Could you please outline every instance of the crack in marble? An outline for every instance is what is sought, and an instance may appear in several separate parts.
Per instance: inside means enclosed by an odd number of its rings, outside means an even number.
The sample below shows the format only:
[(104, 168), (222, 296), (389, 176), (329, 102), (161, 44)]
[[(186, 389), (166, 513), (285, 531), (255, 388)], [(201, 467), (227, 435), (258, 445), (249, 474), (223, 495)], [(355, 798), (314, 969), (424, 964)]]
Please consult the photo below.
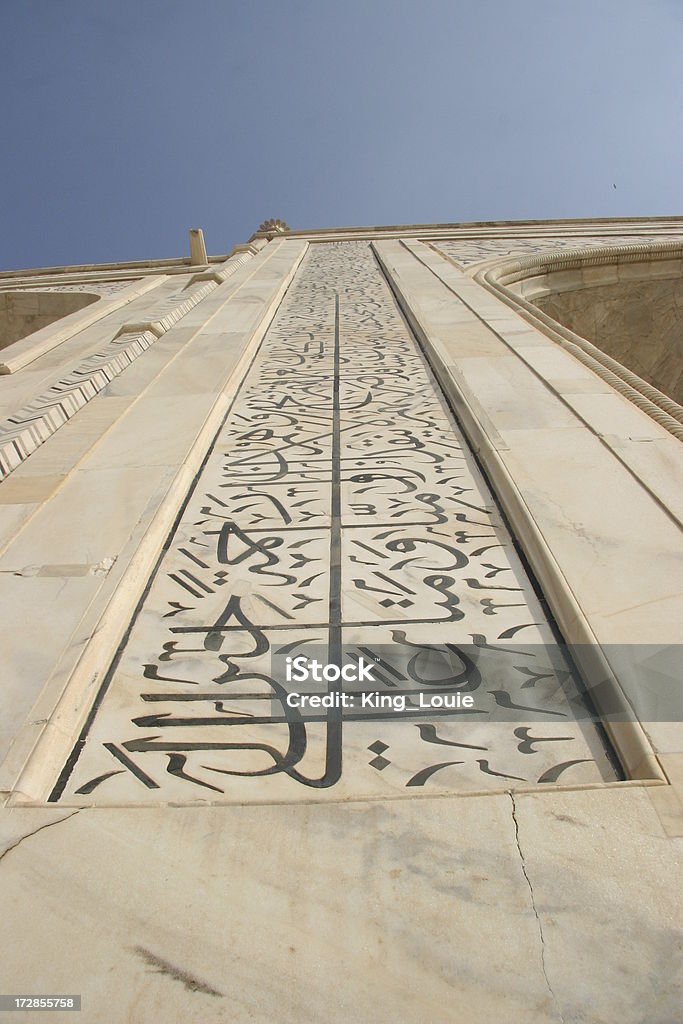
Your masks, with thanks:
[(512, 791), (508, 791), (512, 806), (512, 817), (515, 829), (515, 841), (520, 860), (521, 869), (529, 889), (532, 910), (536, 919), (539, 934), (541, 967), (546, 985), (557, 1010), (561, 1024), (565, 1024), (565, 1019), (560, 1006), (559, 1001), (553, 989), (548, 976), (545, 955), (545, 939), (542, 922), (536, 904), (533, 886), (527, 870), (525, 857), (521, 847), (519, 835), (519, 822), (517, 816), (515, 797)]
[(68, 820), (81, 812), (85, 808), (80, 808), (62, 818), (47, 823), (21, 837), (14, 843), (5, 849), (0, 855), (0, 862), (11, 852), (21, 845), (26, 840), (51, 827)]

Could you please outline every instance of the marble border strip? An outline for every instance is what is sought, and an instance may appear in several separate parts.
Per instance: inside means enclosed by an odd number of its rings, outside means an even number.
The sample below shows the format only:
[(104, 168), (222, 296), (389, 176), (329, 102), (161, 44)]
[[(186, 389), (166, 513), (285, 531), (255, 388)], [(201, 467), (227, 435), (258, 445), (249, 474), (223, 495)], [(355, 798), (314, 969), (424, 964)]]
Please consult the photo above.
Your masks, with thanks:
[[(239, 806), (252, 807), (284, 806), (293, 809), (303, 806), (317, 806), (331, 808), (340, 806), (381, 804), (398, 801), (451, 800), (499, 796), (509, 794), (516, 796), (560, 793), (639, 789), (645, 790), (655, 806), (659, 797), (673, 801), (678, 800), (678, 791), (662, 772), (657, 778), (624, 779), (586, 783), (555, 783), (550, 786), (531, 784), (507, 788), (502, 781), (499, 788), (465, 790), (443, 793), (415, 790), (410, 791), (390, 790), (383, 794), (367, 794), (356, 796), (345, 796), (332, 800), (321, 798), (314, 789), (295, 802), (278, 800), (271, 797), (253, 798), (247, 803), (235, 797), (213, 798), (209, 795), (199, 803), (195, 800), (166, 800), (150, 801), (143, 804), (121, 801), (102, 803), (87, 803), (76, 798), (60, 799), (58, 803), (50, 803), (42, 799), (30, 798), (18, 790), (0, 805), (11, 809), (34, 807), (95, 810), (130, 809), (141, 812), (156, 808), (203, 808)], [(674, 836), (683, 836), (679, 816), (673, 819), (676, 810), (675, 806), (672, 810), (672, 824), (668, 834)]]
[[(103, 279), (121, 281), (137, 281), (144, 277), (155, 275), (186, 275), (197, 271), (199, 267), (190, 263), (189, 257), (112, 263), (71, 265), (60, 267), (51, 267), (0, 271), (0, 288), (12, 290), (20, 288), (30, 288), (44, 284), (85, 283)], [(228, 253), (208, 257), (208, 267), (217, 266), (225, 266), (234, 257), (243, 253), (255, 256), (268, 242), (263, 238), (256, 238), (251, 242), (236, 244)]]
[(174, 296), (157, 308), (148, 321), (123, 325), (106, 347), (83, 360), (73, 369), (45, 392), (6, 420), (0, 431), (0, 482), (24, 461), (61, 426), (71, 418), (139, 356), (193, 308), (251, 258), (249, 254), (239, 254), (235, 260), (181, 302)]
[[(554, 320), (516, 291), (511, 285), (542, 275), (591, 267), (676, 259), (683, 259), (683, 242), (663, 242), (662, 243), (567, 250), (554, 254), (546, 254), (505, 260), (474, 273), (474, 280), (514, 309), (541, 331), (564, 348), (611, 386), (679, 440), (683, 440), (683, 407), (591, 343)], [(449, 259), (434, 246), (430, 246), (444, 258)]]
[[(479, 403), (455, 365), (444, 360), (433, 340), (428, 326), (412, 298), (411, 286), (405, 283), (384, 246), (400, 244), (393, 239), (391, 243), (373, 243), (373, 248), (402, 311), (419, 342), (439, 382), (455, 411), (470, 443), (481, 460), (495, 493), (512, 525), (513, 532), (530, 563), (556, 619), (567, 641), (590, 653), (591, 664), (579, 666), (589, 674), (598, 670), (610, 686), (610, 698), (620, 703), (627, 699), (606, 658), (591, 626), (568, 584), (562, 569), (534, 518), (533, 512), (508, 469), (486, 417), (482, 417)], [(638, 721), (616, 722), (605, 721), (604, 725), (630, 780), (667, 780), (642, 725)], [(403, 243), (404, 251), (415, 259), (415, 254)], [(418, 259), (418, 263), (431, 274), (430, 269)]]

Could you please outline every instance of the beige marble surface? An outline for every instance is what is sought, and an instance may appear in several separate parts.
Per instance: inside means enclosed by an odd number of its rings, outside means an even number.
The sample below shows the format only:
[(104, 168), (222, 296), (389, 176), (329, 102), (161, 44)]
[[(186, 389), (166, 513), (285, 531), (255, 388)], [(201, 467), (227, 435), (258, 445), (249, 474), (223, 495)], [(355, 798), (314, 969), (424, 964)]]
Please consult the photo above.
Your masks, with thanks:
[(81, 992), (83, 1024), (171, 1021), (333, 1022), (487, 1024), (498, 1020), (547, 1024), (677, 1024), (681, 1003), (681, 868), (644, 791), (614, 791), (488, 796), (330, 805), (155, 809), (5, 810), (0, 818), (5, 853), (0, 862), (0, 916), (10, 929), (0, 969), (2, 991)]

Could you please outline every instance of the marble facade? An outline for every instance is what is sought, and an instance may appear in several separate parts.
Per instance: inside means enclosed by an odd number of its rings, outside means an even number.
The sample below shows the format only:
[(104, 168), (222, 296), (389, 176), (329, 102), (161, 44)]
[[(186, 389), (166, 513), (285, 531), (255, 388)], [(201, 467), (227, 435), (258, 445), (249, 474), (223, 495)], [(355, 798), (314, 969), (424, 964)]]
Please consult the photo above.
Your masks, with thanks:
[[(200, 233), (192, 232), (190, 259), (0, 274), (0, 300), (13, 310), (37, 294), (63, 297), (59, 320), (26, 322), (0, 353), (0, 596), (4, 685), (1, 698), (3, 915), (12, 930), (1, 991), (83, 994), (82, 1020), (407, 1021), (676, 1022), (683, 1006), (680, 855), (683, 841), (683, 699), (678, 696), (683, 605), (683, 410), (676, 400), (683, 366), (679, 294), (683, 275), (683, 220), (661, 219), (295, 231), (273, 220), (226, 256), (207, 256)], [(301, 687), (284, 677), (284, 661), (312, 653), (329, 663), (372, 663), (378, 703), (363, 702), (365, 684), (348, 685), (349, 704), (302, 711), (287, 699), (299, 690), (323, 698), (339, 689), (324, 679)], [(474, 707), (443, 704), (469, 695)]]

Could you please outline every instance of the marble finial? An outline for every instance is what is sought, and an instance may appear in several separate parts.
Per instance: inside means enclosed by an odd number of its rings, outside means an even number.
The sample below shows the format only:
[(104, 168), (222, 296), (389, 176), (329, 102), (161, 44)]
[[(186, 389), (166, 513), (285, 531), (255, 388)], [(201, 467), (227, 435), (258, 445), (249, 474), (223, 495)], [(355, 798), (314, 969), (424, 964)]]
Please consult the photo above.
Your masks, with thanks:
[(283, 234), (289, 231), (290, 229), (286, 222), (276, 218), (272, 218), (260, 223), (258, 230), (260, 232), (267, 232), (273, 234)]
[(208, 261), (206, 248), (202, 229), (189, 229), (190, 253), (190, 259), (191, 265), (205, 265)]

